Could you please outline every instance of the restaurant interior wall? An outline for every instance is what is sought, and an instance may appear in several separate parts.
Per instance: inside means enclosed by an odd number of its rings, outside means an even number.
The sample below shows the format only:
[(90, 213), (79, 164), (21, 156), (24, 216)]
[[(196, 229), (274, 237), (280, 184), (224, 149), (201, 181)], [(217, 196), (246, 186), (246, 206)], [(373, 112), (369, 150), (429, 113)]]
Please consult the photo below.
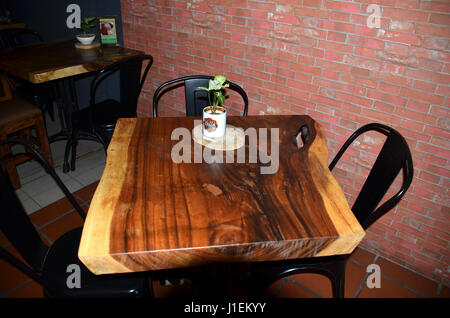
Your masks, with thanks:
[[(229, 0), (212, 1), (154, 0), (121, 0), (125, 46), (142, 50), (153, 55), (155, 61), (140, 99), (139, 116), (152, 116), (152, 95), (157, 86), (167, 80), (191, 74), (221, 74), (244, 87), (249, 97), (249, 115), (290, 114), (307, 114), (321, 122), (327, 137), (330, 162), (337, 150), (358, 127), (371, 122), (379, 122), (397, 129), (407, 140), (413, 155), (415, 175), (412, 185), (400, 204), (377, 222), (369, 229), (360, 247), (376, 252), (392, 261), (445, 284), (449, 284), (450, 236), (449, 197), (450, 119), (449, 115), (450, 77), (450, 3), (446, 1), (395, 0), (377, 1), (285, 0), (275, 1)], [(355, 197), (382, 141), (377, 134), (357, 141), (333, 172), (351, 203)], [(184, 116), (182, 91), (177, 91), (158, 104), (163, 116)], [(231, 113), (237, 114), (231, 101)]]

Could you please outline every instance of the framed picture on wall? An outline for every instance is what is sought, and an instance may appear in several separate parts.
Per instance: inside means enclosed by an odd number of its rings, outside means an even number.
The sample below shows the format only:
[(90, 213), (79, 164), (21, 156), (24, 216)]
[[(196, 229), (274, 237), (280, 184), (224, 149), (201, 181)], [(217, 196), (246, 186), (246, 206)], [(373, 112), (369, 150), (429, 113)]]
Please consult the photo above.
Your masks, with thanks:
[(116, 46), (120, 45), (119, 43), (118, 16), (102, 16), (97, 18), (98, 24), (98, 32), (100, 39), (100, 43), (104, 46)]

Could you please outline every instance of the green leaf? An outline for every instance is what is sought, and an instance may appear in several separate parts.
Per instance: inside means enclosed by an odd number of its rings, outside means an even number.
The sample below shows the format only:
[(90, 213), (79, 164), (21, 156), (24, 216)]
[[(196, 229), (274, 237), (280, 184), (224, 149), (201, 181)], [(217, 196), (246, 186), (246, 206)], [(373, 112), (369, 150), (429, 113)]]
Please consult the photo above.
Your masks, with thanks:
[(214, 81), (220, 84), (221, 85), (223, 85), (226, 81), (226, 77), (222, 75), (217, 75), (214, 77)]
[(209, 80), (209, 90), (220, 90), (222, 88), (222, 84), (219, 82), (215, 80)]
[(218, 104), (218, 105), (222, 105), (225, 101), (225, 98), (221, 91), (217, 91), (219, 92), (215, 92), (215, 97), (217, 98)]

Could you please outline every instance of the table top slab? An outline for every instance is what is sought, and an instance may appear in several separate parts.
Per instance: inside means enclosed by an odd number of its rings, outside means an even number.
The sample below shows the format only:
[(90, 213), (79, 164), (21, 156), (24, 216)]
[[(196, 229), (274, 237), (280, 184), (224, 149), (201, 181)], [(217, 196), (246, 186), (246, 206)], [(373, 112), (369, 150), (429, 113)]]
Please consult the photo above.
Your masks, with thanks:
[[(108, 152), (106, 166), (90, 206), (80, 245), (79, 258), (95, 274), (130, 272), (195, 266), (215, 262), (265, 261), (351, 253), (364, 236), (364, 232), (348, 206), (344, 193), (327, 167), (328, 151), (324, 134), (319, 124), (307, 116), (268, 116), (228, 117), (227, 122), (248, 132), (254, 128), (257, 133), (257, 142), (247, 137), (245, 151), (247, 155), (245, 163), (237, 163), (237, 150), (232, 164), (223, 152), (223, 163), (194, 163), (196, 151), (206, 149), (192, 141), (190, 162), (175, 163), (172, 159), (172, 151), (183, 137), (170, 137), (176, 129), (182, 127), (191, 133), (196, 119), (200, 123), (200, 117), (119, 119)], [(260, 151), (263, 139), (268, 141), (269, 154), (279, 148), (279, 165), (275, 174), (261, 174), (261, 167), (267, 167), (272, 163), (249, 162), (250, 149), (255, 146)], [(300, 150), (292, 140), (303, 124), (309, 127), (309, 137)]]
[(143, 52), (131, 49), (120, 47), (100, 47), (99, 49), (85, 50), (77, 49), (74, 44), (77, 40), (71, 39), (58, 40), (40, 43), (4, 50), (0, 54), (0, 70), (28, 81), (32, 83), (40, 83), (99, 70), (111, 63), (122, 58), (135, 55), (143, 54)]

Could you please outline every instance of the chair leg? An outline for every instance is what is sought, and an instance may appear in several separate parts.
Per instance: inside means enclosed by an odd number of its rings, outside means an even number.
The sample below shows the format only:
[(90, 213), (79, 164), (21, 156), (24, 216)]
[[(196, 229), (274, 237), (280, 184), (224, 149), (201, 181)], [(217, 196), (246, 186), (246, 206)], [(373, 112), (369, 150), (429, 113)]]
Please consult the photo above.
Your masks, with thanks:
[(55, 112), (53, 104), (53, 101), (50, 101), (46, 104), (45, 109), (44, 115), (46, 111), (49, 115), (52, 122), (56, 121), (55, 120)]
[(69, 156), (72, 144), (71, 140), (68, 140), (66, 143), (64, 156), (63, 167), (63, 173), (65, 173), (69, 172), (70, 168), (69, 160)]
[[(0, 147), (0, 153), (4, 160), (5, 167), (9, 177), (14, 189), (16, 190), (20, 188), (21, 186), (20, 179), (18, 175), (16, 167), (13, 156), (12, 155), (11, 147), (8, 145), (4, 145)], [(0, 133), (0, 140), (4, 140), (7, 139), (7, 135), (4, 133)]]
[(346, 260), (340, 260), (342, 261), (338, 261), (335, 263), (330, 265), (329, 269), (333, 274), (334, 278), (332, 279), (333, 297), (336, 298), (344, 298), (345, 296), (345, 272)]
[[(344, 277), (338, 276), (335, 281), (333, 285), (333, 297), (336, 298), (344, 298), (345, 296), (345, 277)], [(345, 270), (343, 274), (345, 276)]]
[(73, 128), (72, 132), (71, 143), (72, 152), (71, 155), (71, 162), (70, 167), (73, 172), (75, 169), (76, 157), (78, 141), (77, 139), (78, 135), (78, 132), (76, 128)]
[(256, 269), (255, 267), (251, 268), (250, 272), (249, 283), (249, 297), (264, 297), (267, 289), (272, 283), (282, 276), (283, 271), (279, 271), (281, 270), (277, 267), (265, 266), (258, 266), (261, 264), (257, 264)]
[[(31, 129), (32, 128), (26, 128), (20, 132), (21, 137), (28, 142), (30, 142), (32, 138)], [(30, 154), (31, 153), (33, 152), (29, 151), (31, 150), (25, 149), (26, 153)]]
[(52, 168), (54, 167), (51, 150), (48, 141), (47, 131), (45, 126), (45, 122), (44, 121), (43, 116), (40, 116), (36, 118), (36, 131), (40, 146), (40, 148), (41, 152)]
[(270, 263), (263, 264), (265, 263), (258, 264), (251, 269), (249, 285), (249, 295), (252, 296), (263, 297), (269, 285), (277, 280), (287, 276), (305, 272), (313, 272), (325, 275), (331, 280), (334, 298), (344, 298), (345, 292), (345, 267), (347, 258), (343, 256), (339, 259), (328, 261), (305, 263), (297, 263), (290, 261), (284, 264)]

